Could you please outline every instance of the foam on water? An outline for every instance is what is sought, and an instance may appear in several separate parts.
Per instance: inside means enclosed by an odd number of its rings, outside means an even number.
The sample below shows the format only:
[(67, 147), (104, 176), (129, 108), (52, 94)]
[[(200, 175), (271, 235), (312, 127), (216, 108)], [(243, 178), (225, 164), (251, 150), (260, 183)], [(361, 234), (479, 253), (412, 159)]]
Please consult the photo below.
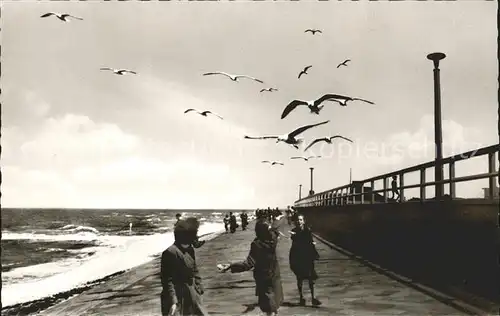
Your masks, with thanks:
[[(12, 284), (3, 284), (1, 296), (3, 307), (42, 298), (73, 289), (88, 282), (102, 278), (113, 273), (131, 268), (150, 261), (152, 256), (161, 252), (173, 243), (173, 232), (161, 234), (141, 236), (100, 236), (90, 232), (69, 235), (46, 235), (22, 233), (9, 233), (3, 234), (2, 239), (17, 239), (60, 240), (97, 240), (99, 247), (92, 247), (75, 251), (82, 252), (96, 251), (94, 255), (85, 259), (73, 258), (47, 263), (14, 269), (3, 274), (2, 279), (21, 280), (21, 282)], [(199, 235), (203, 235), (222, 231), (224, 229), (222, 223), (203, 223), (199, 230)]]
[(2, 240), (34, 240), (57, 241), (91, 241), (98, 240), (99, 236), (92, 232), (79, 232), (75, 234), (64, 234), (60, 235), (46, 234), (24, 233), (2, 232)]

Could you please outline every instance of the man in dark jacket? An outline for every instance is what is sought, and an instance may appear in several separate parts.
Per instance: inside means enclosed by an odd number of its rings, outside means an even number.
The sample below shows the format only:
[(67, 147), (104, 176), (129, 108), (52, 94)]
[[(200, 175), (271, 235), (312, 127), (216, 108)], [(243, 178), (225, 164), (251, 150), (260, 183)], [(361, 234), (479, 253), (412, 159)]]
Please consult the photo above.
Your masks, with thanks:
[(202, 304), (202, 297), (204, 290), (197, 266), (196, 261), (195, 252), (192, 244), (197, 238), (199, 223), (196, 218), (191, 217), (186, 219), (180, 219), (176, 224), (174, 230), (175, 242), (162, 253), (161, 262), (161, 281), (163, 289), (161, 293), (161, 308), (163, 316), (170, 315), (195, 315), (204, 316), (208, 314)]
[[(196, 239), (192, 242), (192, 246), (195, 248), (199, 248), (205, 244), (205, 241), (203, 240), (200, 241), (197, 236)], [(174, 225), (174, 227), (181, 221), (182, 217), (183, 216), (179, 213), (177, 213), (176, 216), (177, 221), (176, 222)]]

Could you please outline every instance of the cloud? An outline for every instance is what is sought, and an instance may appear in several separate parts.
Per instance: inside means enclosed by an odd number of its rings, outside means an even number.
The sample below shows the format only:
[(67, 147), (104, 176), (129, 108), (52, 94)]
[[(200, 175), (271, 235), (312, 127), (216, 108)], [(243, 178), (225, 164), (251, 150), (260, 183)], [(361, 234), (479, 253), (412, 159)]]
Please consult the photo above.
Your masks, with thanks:
[[(421, 118), (420, 123), (415, 131), (401, 131), (390, 135), (384, 139), (380, 140), (354, 139), (352, 144), (343, 140), (334, 140), (334, 145), (329, 145), (325, 143), (321, 143), (310, 151), (313, 154), (318, 154), (328, 158), (337, 159), (339, 162), (343, 160), (357, 160), (374, 165), (408, 166), (433, 160), (435, 158), (434, 125), (433, 116), (427, 115)], [(487, 139), (479, 128), (471, 127), (466, 127), (452, 120), (443, 120), (442, 126), (443, 144), (442, 142), (443, 157), (455, 155), (490, 145), (495, 142), (486, 142)]]
[(47, 119), (34, 137), (21, 141), (13, 128), (7, 136), (9, 147), (15, 147), (14, 141), (20, 142), (19, 150), (9, 164), (3, 167), (3, 205), (8, 206), (37, 207), (102, 207), (133, 208), (137, 207), (172, 208), (237, 207), (244, 203), (249, 203), (253, 198), (254, 192), (252, 187), (245, 183), (238, 171), (223, 163), (212, 163), (205, 161), (202, 157), (181, 151), (175, 152), (164, 143), (126, 133), (116, 125), (108, 123), (97, 123), (85, 116), (70, 114), (60, 117)]
[(49, 114), (52, 106), (35, 90), (13, 88), (12, 85), (8, 85), (8, 84), (3, 87), (4, 99), (5, 100), (2, 104), (2, 119), (3, 127), (11, 127), (21, 125), (28, 130), (35, 124)]
[[(410, 167), (419, 164), (435, 160), (434, 125), (433, 116), (427, 115), (422, 117), (416, 131), (402, 131), (391, 135), (379, 142), (362, 142), (356, 147), (350, 149), (351, 155), (346, 155), (350, 151), (346, 151), (337, 155), (346, 159), (351, 158), (355, 166), (356, 174), (363, 175), (363, 178), (368, 178)], [(488, 142), (489, 138), (480, 129), (473, 126), (465, 126), (452, 120), (443, 120), (442, 124), (443, 144), (443, 158), (492, 145), (496, 141)], [(487, 156), (482, 156), (457, 162), (455, 168), (455, 176), (460, 177), (487, 172)], [(481, 187), (487, 186), (487, 179), (456, 184), (457, 196), (468, 197), (478, 197)], [(405, 184), (419, 183), (420, 176), (417, 172), (405, 175)], [(434, 172), (432, 168), (427, 170), (427, 181), (432, 181), (434, 177)], [(427, 191), (429, 196), (433, 196), (433, 188), (428, 187)], [(444, 167), (444, 178), (448, 178), (448, 167)], [(418, 196), (417, 189), (412, 191), (413, 196)], [(445, 191), (448, 192), (448, 186)]]
[(19, 164), (35, 167), (48, 166), (55, 163), (59, 163), (69, 166), (95, 164), (122, 156), (126, 156), (133, 153), (139, 149), (141, 140), (138, 137), (124, 133), (119, 127), (113, 124), (105, 123), (96, 123), (86, 116), (68, 114), (61, 117), (46, 119), (36, 134), (31, 139), (27, 140), (20, 145)]

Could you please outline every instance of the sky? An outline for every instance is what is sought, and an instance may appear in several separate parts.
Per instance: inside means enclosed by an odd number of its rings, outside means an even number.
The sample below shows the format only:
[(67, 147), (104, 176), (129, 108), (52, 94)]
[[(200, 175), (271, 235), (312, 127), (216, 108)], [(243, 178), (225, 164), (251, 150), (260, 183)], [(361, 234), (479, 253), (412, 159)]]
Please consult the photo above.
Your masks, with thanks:
[[(314, 168), (314, 190), (318, 192), (348, 184), (350, 168), (354, 180), (361, 180), (434, 159), (433, 107), (434, 99), (432, 63), (425, 57), (431, 52), (444, 52), (447, 56), (441, 63), (442, 108), (444, 157), (498, 143), (498, 81), (496, 1), (420, 2), (209, 2), (2, 2), (2, 156), (2, 207), (122, 208), (236, 208), (281, 207), (294, 204), (301, 183), (303, 197), (309, 189), (310, 166)], [(327, 120), (331, 122), (304, 132), (305, 146), (318, 137), (342, 135), (353, 140), (352, 144), (341, 140), (317, 145), (307, 152), (273, 140), (247, 140), (243, 136), (283, 135), (301, 126)], [(294, 99), (313, 100), (327, 92), (372, 100), (376, 105), (352, 101), (346, 108), (327, 101), (320, 115), (310, 114), (306, 107), (298, 107), (284, 119), (279, 118), (285, 106)], [(457, 177), (487, 171), (486, 156), (457, 164)], [(478, 197), (487, 180), (457, 184), (457, 196)], [(245, 79), (235, 82), (221, 76), (202, 76), (213, 71), (250, 75), (263, 80), (264, 84)], [(65, 23), (54, 17), (40, 18), (42, 14), (52, 11), (71, 14), (84, 19)], [(225, 119), (182, 112), (189, 108), (214, 111)], [(100, 67), (126, 68), (138, 72), (120, 77)], [(298, 155), (322, 155), (307, 162), (289, 158)], [(307, 75), (297, 78), (298, 73), (307, 65), (313, 65)], [(284, 165), (270, 166), (261, 160), (280, 160)], [(313, 34), (303, 32), (310, 28), (322, 29), (322, 33)], [(259, 93), (261, 88), (275, 87), (279, 91)], [(347, 67), (336, 68), (345, 59), (351, 60)], [(417, 173), (404, 180), (408, 184), (418, 178)]]

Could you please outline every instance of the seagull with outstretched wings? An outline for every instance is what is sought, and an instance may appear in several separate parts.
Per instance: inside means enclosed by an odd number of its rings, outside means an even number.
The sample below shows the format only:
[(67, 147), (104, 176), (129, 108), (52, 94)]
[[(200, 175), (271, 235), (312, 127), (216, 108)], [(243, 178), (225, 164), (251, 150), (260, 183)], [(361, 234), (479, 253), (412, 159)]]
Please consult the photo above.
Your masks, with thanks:
[(299, 73), (298, 78), (299, 80), (301, 76), (305, 74), (309, 74), (307, 72), (312, 66), (313, 65), (308, 65), (310, 66), (307, 66)]
[(278, 91), (278, 89), (270, 87), (270, 88), (261, 89), (260, 91), (261, 93), (267, 91), (269, 92)]
[(304, 139), (296, 137), (298, 136), (298, 135), (311, 128), (325, 124), (329, 122), (329, 120), (315, 124), (307, 125), (298, 128), (292, 132), (291, 133), (279, 136), (264, 136), (256, 137), (244, 136), (245, 139), (276, 139), (276, 143), (283, 142), (291, 145), (297, 149), (299, 148), (298, 145), (302, 143)]
[(305, 105), (310, 109), (310, 113), (319, 115), (324, 106), (322, 103), (325, 101), (332, 101), (337, 102), (345, 107), (347, 102), (356, 100), (366, 102), (371, 104), (375, 104), (373, 102), (366, 100), (357, 98), (353, 98), (346, 96), (335, 94), (326, 94), (321, 97), (315, 100), (303, 101), (305, 100), (294, 100), (289, 103), (285, 108), (282, 114), (281, 119), (283, 119), (292, 111), (300, 105)]
[(114, 74), (119, 75), (124, 75), (126, 73), (137, 74), (136, 72), (131, 70), (125, 69), (117, 69), (106, 67), (102, 67), (104, 68), (100, 68), (100, 70), (105, 70), (112, 71)]
[(343, 139), (352, 143), (354, 142), (348, 138), (344, 137), (340, 135), (335, 135), (335, 136), (320, 138), (316, 139), (310, 144), (306, 147), (304, 151), (306, 151), (315, 144), (323, 141), (329, 144), (332, 144), (333, 139), (338, 138)]
[(184, 111), (185, 114), (193, 111), (202, 116), (207, 117), (209, 117), (206, 115), (210, 114), (215, 116), (221, 119), (223, 119), (222, 117), (210, 111), (206, 110), (201, 112), (195, 109), (192, 109), (192, 108)]
[(238, 79), (243, 78), (249, 79), (260, 83), (265, 83), (261, 80), (250, 76), (244, 75), (235, 75), (229, 74), (225, 72), (221, 72), (217, 71), (218, 72), (212, 72), (204, 73), (203, 76), (216, 75), (221, 75), (225, 76), (229, 78), (233, 81), (238, 82)]
[(272, 165), (284, 165), (283, 163), (276, 161), (269, 161), (265, 160), (261, 162), (264, 163), (268, 163)]
[(66, 13), (62, 14), (57, 13), (53, 12), (49, 12), (40, 16), (41, 18), (45, 18), (50, 16), (54, 16), (58, 18), (60, 20), (64, 22), (69, 22), (71, 21), (67, 18), (71, 18), (79, 20), (83, 20), (83, 18), (77, 17)]
[(347, 68), (347, 62), (349, 62), (352, 60), (348, 59), (344, 61), (338, 65), (337, 64), (337, 68), (340, 68), (342, 66), (346, 66)]
[(310, 156), (306, 157), (302, 156), (296, 156), (294, 157), (289, 158), (292, 159), (302, 159), (307, 162), (310, 160), (308, 159), (317, 158), (321, 158), (321, 156)]
[(322, 33), (322, 31), (318, 29), (308, 29), (304, 31), (306, 32), (305, 33), (309, 32), (313, 34), (311, 35), (315, 35), (315, 33)]

